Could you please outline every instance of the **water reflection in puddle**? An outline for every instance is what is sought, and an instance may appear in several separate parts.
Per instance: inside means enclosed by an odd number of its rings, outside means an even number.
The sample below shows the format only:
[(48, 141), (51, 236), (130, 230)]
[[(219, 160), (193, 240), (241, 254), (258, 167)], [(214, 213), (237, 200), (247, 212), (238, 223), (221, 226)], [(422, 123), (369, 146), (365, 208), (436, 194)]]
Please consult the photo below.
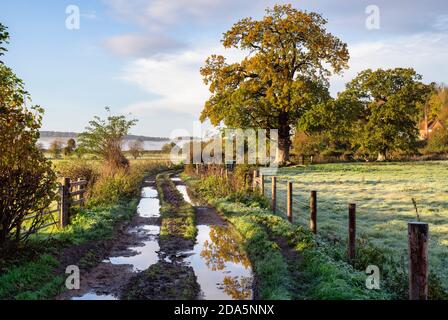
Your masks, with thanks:
[(160, 217), (160, 203), (159, 199), (155, 198), (142, 198), (138, 206), (137, 211), (140, 217), (147, 218), (156, 218)]
[(151, 187), (144, 187), (142, 190), (141, 198), (157, 198), (158, 194), (157, 190)]
[(158, 252), (160, 249), (157, 239), (153, 239), (148, 241), (143, 241), (143, 246), (139, 247), (133, 247), (128, 249), (136, 254), (132, 256), (112, 257), (107, 260), (106, 261), (111, 263), (115, 265), (132, 265), (132, 267), (135, 272), (142, 271), (148, 269), (151, 265), (155, 264), (159, 261)]
[(246, 255), (241, 251), (239, 246), (229, 228), (224, 226), (208, 226), (200, 225), (198, 229), (197, 243), (194, 248), (192, 254), (186, 260), (193, 268), (197, 277), (202, 290), (204, 299), (213, 300), (243, 300), (252, 298), (252, 275), (250, 263)]
[[(133, 247), (127, 248), (134, 254), (130, 256), (111, 257), (104, 262), (109, 262), (115, 265), (131, 265), (135, 272), (146, 270), (148, 268), (159, 261), (158, 253), (160, 249), (157, 237), (160, 233), (160, 227), (155, 225), (143, 225), (129, 230), (129, 234), (137, 234), (145, 236), (149, 236), (149, 240), (143, 241), (142, 246)], [(150, 218), (160, 217), (160, 201), (156, 198), (147, 198), (143, 197), (140, 201), (138, 208), (138, 212), (141, 217)], [(149, 196), (157, 196), (157, 191), (153, 188), (147, 187), (142, 189), (142, 195)]]
[(129, 234), (151, 235), (159, 235), (160, 233), (160, 227), (155, 225), (143, 225), (145, 226), (140, 226), (133, 228), (128, 231)]
[[(236, 240), (235, 234), (231, 232), (227, 226), (214, 226), (198, 225), (198, 234), (194, 248), (185, 261), (192, 266), (196, 275), (202, 291), (204, 299), (213, 300), (247, 300), (252, 298), (252, 284), (253, 280), (250, 262)], [(176, 185), (177, 190), (181, 193), (185, 201), (194, 205), (188, 194), (186, 185)], [(178, 182), (182, 180), (175, 176), (171, 181)], [(212, 212), (209, 214), (216, 214)]]
[(74, 297), (70, 300), (77, 300), (81, 301), (85, 300), (96, 301), (94, 300), (103, 301), (113, 300), (117, 300), (119, 299), (112, 295), (100, 295), (91, 292), (79, 297)]
[(188, 194), (187, 189), (188, 188), (184, 185), (180, 185), (176, 186), (177, 190), (181, 193), (184, 199), (187, 203), (193, 204), (191, 199)]

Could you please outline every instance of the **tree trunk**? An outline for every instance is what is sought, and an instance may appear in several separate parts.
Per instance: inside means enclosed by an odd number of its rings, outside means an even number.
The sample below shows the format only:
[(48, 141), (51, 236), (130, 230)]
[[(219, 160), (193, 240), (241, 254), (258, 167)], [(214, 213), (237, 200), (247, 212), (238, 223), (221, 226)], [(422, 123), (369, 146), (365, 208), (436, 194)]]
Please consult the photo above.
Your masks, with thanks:
[(289, 154), (291, 145), (290, 134), (290, 127), (288, 123), (288, 113), (281, 113), (279, 117), (278, 140), (279, 138), (278, 144), (278, 148), (276, 156), (276, 161), (278, 165), (285, 165), (289, 160)]
[(386, 152), (381, 152), (378, 154), (377, 161), (379, 162), (383, 162), (387, 160)]

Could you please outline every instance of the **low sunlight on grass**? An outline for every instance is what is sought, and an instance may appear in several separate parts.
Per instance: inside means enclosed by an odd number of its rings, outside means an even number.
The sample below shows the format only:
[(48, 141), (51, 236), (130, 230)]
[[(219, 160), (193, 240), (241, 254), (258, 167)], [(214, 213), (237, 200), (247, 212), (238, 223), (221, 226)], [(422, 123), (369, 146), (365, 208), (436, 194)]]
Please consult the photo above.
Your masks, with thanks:
[[(318, 232), (322, 237), (345, 241), (348, 233), (348, 203), (357, 203), (357, 226), (358, 238), (365, 238), (376, 246), (394, 250), (397, 258), (407, 255), (407, 221), (417, 220), (416, 212), (412, 201), (413, 197), (417, 204), (421, 221), (429, 223), (430, 231), (430, 269), (436, 272), (442, 279), (444, 286), (448, 288), (448, 278), (443, 271), (448, 269), (448, 162), (416, 162), (412, 163), (356, 164), (341, 164), (313, 165), (305, 167), (280, 169), (277, 174), (278, 180), (277, 206), (282, 213), (286, 213), (286, 181), (292, 181), (294, 198), (293, 207), (295, 221), (308, 227), (310, 190), (318, 191)], [(270, 177), (266, 177), (265, 195), (270, 199), (271, 191)]]

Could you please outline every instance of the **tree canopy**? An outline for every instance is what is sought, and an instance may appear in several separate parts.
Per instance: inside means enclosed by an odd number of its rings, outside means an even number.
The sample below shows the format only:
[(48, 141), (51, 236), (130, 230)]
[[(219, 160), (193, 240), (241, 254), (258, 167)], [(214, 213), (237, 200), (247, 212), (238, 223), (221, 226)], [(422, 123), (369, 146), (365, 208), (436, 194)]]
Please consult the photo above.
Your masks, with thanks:
[(212, 95), (206, 103), (201, 115), (201, 121), (209, 119), (213, 125), (223, 124), (236, 128), (279, 129), (279, 151), (276, 159), (280, 163), (288, 162), (291, 139), (291, 130), (311, 106), (329, 99), (328, 86), (328, 79), (331, 74), (340, 72), (347, 67), (349, 56), (346, 44), (336, 37), (326, 31), (325, 26), (327, 22), (322, 16), (316, 13), (297, 10), (290, 5), (278, 5), (271, 9), (267, 9), (265, 18), (258, 20), (245, 18), (235, 24), (224, 36), (222, 42), (225, 48), (237, 48), (248, 53), (247, 57), (236, 63), (227, 63), (225, 56), (213, 55), (208, 58), (201, 72)]
[[(0, 57), (4, 55), (4, 51), (5, 53), (7, 50), (5, 46), (4, 48), (4, 44), (9, 42), (9, 34), (7, 31), (7, 27), (0, 23)], [(2, 64), (2, 62), (0, 59), (0, 64)]]
[(410, 68), (397, 68), (385, 70), (381, 69), (374, 71), (369, 69), (361, 72), (346, 86), (346, 90), (339, 94), (338, 99), (316, 105), (303, 117), (299, 127), (309, 133), (323, 133), (336, 145), (353, 148), (354, 152), (369, 157), (376, 155), (380, 158), (387, 157), (389, 152), (400, 152), (405, 153), (415, 150), (416, 144), (419, 137), (418, 125), (421, 112), (420, 107), (427, 97), (432, 87), (422, 83), (420, 75)]

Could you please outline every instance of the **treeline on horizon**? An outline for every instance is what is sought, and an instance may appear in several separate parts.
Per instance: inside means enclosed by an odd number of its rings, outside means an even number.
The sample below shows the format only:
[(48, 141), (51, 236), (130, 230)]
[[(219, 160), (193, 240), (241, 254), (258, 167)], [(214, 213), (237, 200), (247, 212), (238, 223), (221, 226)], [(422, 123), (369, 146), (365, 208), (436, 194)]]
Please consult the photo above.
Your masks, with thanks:
[[(80, 133), (70, 132), (48, 131), (40, 131), (40, 138), (76, 138), (78, 137)], [(170, 141), (170, 139), (166, 137), (152, 137), (136, 135), (126, 135), (123, 140), (131, 140), (152, 141)]]

